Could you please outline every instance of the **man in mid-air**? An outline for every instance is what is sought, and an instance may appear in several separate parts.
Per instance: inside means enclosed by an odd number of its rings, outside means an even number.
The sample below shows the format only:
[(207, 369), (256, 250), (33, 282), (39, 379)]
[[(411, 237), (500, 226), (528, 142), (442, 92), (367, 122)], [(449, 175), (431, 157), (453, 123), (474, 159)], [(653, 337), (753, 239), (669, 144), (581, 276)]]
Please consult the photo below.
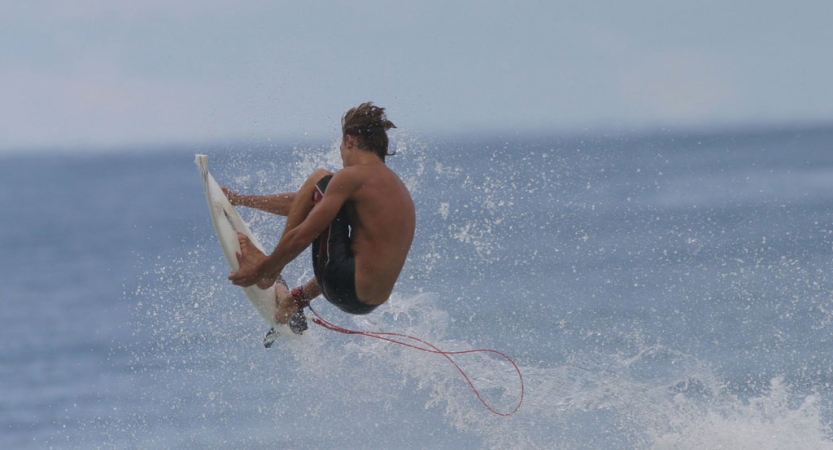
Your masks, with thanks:
[[(386, 119), (385, 110), (368, 102), (350, 110), (342, 117), (342, 139), (340, 149), (343, 168), (335, 173), (320, 169), (309, 176), (297, 192), (269, 195), (245, 195), (223, 188), (232, 205), (251, 207), (287, 217), (285, 229), (274, 251), (268, 256), (256, 248), (246, 236), (239, 234), (241, 252), (236, 255), (241, 266), (227, 278), (236, 285), (245, 287), (255, 284), (264, 290), (274, 285), (277, 299), (276, 321), (280, 323), (294, 322), (311, 300), (320, 294), (340, 309), (351, 314), (368, 314), (388, 299), (403, 267), (413, 239), (415, 227), (415, 209), (410, 193), (399, 177), (385, 165), (385, 157), (389, 155), (387, 130), (396, 126)], [(282, 269), (311, 244), (315, 278), (291, 290), (280, 282)]]

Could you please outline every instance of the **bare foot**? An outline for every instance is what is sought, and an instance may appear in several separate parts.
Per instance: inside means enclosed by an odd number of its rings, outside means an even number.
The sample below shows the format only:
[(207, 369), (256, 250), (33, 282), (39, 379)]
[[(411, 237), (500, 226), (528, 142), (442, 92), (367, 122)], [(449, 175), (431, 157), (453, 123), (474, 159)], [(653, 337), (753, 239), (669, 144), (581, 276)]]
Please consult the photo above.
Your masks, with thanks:
[(242, 233), (238, 233), (239, 244), (242, 250), (236, 254), (239, 265), (239, 269), (228, 277), (235, 285), (244, 286), (250, 286), (256, 284), (262, 289), (267, 289), (275, 283), (276, 276), (269, 276), (263, 273), (262, 264), (267, 258), (265, 254), (253, 244), (249, 238)]
[(294, 313), (299, 310), (290, 291), (285, 285), (279, 283), (275, 284), (276, 302), (277, 303), (276, 307), (275, 320), (281, 324), (286, 324)]
[(242, 233), (238, 233), (238, 239), (241, 249), (241, 251), (245, 259), (250, 259), (260, 261), (266, 258), (266, 255), (260, 249), (256, 247), (246, 235)]

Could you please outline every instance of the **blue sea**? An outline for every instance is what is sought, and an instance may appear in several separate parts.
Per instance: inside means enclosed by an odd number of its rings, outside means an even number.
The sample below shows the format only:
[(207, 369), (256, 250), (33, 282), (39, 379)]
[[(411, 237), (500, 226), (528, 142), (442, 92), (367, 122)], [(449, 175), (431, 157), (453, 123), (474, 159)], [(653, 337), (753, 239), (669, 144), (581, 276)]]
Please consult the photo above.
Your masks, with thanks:
[[(303, 337), (282, 336), (270, 350), (261, 346), (266, 327), (241, 291), (226, 280), (228, 269), (213, 233), (193, 154), (209, 154), (210, 168), (218, 182), (248, 193), (292, 191), (314, 167), (339, 168), (338, 142), (250, 143), (4, 155), (0, 157), (0, 446), (5, 449), (778, 449), (833, 449), (833, 127), (783, 127), (702, 132), (666, 131), (596, 135), (495, 134), (488, 137), (421, 137), (398, 132), (391, 143), (398, 153), (387, 161), (411, 189), (417, 208), (417, 233), (409, 260), (390, 301), (368, 316), (348, 316), (319, 299), (312, 304), (326, 320), (347, 328), (409, 334), (445, 350), (494, 349), (513, 357), (523, 376), (523, 404), (516, 414), (504, 418), (488, 411), (453, 365), (441, 356), (362, 336), (341, 334), (313, 324)], [(521, 398), (521, 382), (510, 364), (495, 354), (462, 354), (455, 358), (489, 405), (499, 412), (510, 412)], [(275, 245), (284, 219), (243, 208), (244, 217), (267, 248)], [(311, 277), (307, 253), (284, 271), (292, 285)]]

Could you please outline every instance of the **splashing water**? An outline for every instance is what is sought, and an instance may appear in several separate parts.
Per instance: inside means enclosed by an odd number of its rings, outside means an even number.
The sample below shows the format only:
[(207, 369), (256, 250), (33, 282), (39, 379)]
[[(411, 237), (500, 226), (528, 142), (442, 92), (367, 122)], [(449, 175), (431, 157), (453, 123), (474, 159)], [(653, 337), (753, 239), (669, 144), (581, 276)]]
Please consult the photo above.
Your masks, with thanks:
[[(614, 177), (627, 171), (578, 146), (564, 151), (531, 151), (499, 170), (510, 151), (495, 145), (482, 153), (492, 163), (476, 174), (467, 159), (442, 159), (422, 142), (402, 136), (394, 143), (402, 160), (391, 159), (420, 204), (417, 242), (394, 297), (370, 316), (347, 317), (324, 303), (316, 307), (326, 319), (359, 330), (401, 332), (424, 339), (447, 351), (489, 346), (508, 353), (520, 363), (527, 391), (523, 406), (512, 418), (495, 417), (482, 407), (453, 366), (441, 357), (358, 336), (349, 336), (314, 327), (302, 337), (282, 340), (269, 352), (258, 347), (263, 327), (237, 289), (224, 283), (222, 263), (208, 238), (176, 264), (161, 264), (142, 284), (136, 326), (147, 347), (132, 349), (137, 370), (153, 373), (154, 386), (165, 385), (167, 391), (147, 390), (135, 399), (146, 408), (133, 426), (133, 435), (167, 426), (183, 434), (182, 447), (231, 445), (242, 448), (281, 444), (295, 448), (427, 448), (587, 449), (602, 448), (665, 449), (831, 449), (830, 392), (821, 375), (808, 379), (780, 376), (790, 368), (746, 374), (708, 353), (731, 352), (732, 346), (708, 341), (729, 341), (730, 332), (717, 330), (726, 314), (733, 318), (762, 304), (755, 291), (777, 282), (772, 291), (790, 300), (779, 305), (782, 320), (800, 316), (808, 291), (814, 303), (813, 332), (822, 332), (830, 325), (829, 300), (810, 282), (789, 281), (795, 277), (809, 281), (813, 272), (788, 258), (770, 265), (744, 266), (719, 251), (719, 215), (699, 219), (711, 228), (677, 212), (688, 197), (678, 197), (639, 209), (640, 188), (650, 196), (673, 166), (635, 188), (631, 177), (620, 183)], [(242, 160), (232, 171), (252, 174), (234, 181), (275, 193), (297, 185), (316, 167), (340, 168), (337, 141), (322, 148), (295, 149), (285, 162), (260, 171), (247, 170)], [(511, 409), (518, 397), (516, 373), (500, 359), (481, 355), (460, 357), (460, 363), (489, 401), (501, 410)], [(245, 212), (262, 241), (275, 243), (283, 221), (255, 212)], [(662, 320), (681, 315), (704, 335), (693, 335), (694, 346)], [(288, 267), (288, 277), (300, 281), (312, 275), (304, 263)], [(680, 250), (659, 239), (676, 233), (683, 237)], [(666, 230), (650, 228), (668, 216), (680, 219)], [(763, 268), (774, 273), (763, 285), (755, 275)], [(751, 315), (738, 318), (740, 324), (769, 317)], [(644, 288), (674, 280), (657, 293)], [(638, 176), (645, 177), (649, 167), (641, 160)], [(645, 254), (658, 254), (655, 260), (638, 259)], [(669, 307), (679, 297), (687, 302)], [(545, 285), (539, 278), (558, 280)]]

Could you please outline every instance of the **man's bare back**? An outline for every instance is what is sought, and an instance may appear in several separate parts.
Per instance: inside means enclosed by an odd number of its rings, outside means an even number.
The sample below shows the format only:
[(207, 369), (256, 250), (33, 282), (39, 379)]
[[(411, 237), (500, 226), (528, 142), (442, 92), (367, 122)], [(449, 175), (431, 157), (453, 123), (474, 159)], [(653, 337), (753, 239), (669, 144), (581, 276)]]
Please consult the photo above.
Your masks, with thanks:
[(415, 216), (413, 201), (407, 189), (397, 175), (381, 162), (346, 167), (337, 173), (330, 185), (341, 179), (340, 175), (357, 179), (360, 185), (348, 199), (347, 203), (352, 235), (352, 248), (356, 263), (356, 290), (360, 300), (372, 305), (378, 305), (387, 300), (403, 267), (414, 236)]

